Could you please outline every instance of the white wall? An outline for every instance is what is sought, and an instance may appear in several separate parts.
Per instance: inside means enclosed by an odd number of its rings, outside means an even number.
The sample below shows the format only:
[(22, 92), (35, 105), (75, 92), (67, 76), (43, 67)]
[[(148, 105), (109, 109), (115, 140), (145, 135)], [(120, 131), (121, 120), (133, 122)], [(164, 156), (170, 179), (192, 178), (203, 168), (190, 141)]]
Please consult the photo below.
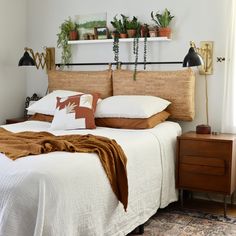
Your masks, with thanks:
[(1, 5), (0, 12), (0, 26), (1, 30), (0, 47), (0, 124), (5, 123), (5, 119), (8, 118), (18, 117), (23, 115), (25, 98), (26, 94), (26, 76), (25, 71), (18, 67), (19, 56), (22, 56), (25, 43), (26, 39), (26, 12), (27, 8), (25, 0), (0, 0)]
[[(146, 22), (152, 24), (150, 17), (150, 12), (168, 8), (175, 17), (172, 25), (173, 31), (173, 38), (171, 42), (155, 43), (148, 45), (148, 60), (177, 61), (181, 61), (187, 52), (190, 40), (194, 40), (197, 44), (201, 41), (209, 40), (214, 41), (214, 75), (208, 76), (209, 88), (209, 96), (210, 124), (214, 130), (220, 131), (223, 85), (224, 63), (216, 63), (216, 56), (224, 56), (225, 52), (226, 16), (226, 7), (228, 0), (223, 1), (221, 0), (200, 0), (196, 2), (185, 0), (178, 1), (164, 0), (157, 1), (153, 0), (146, 1), (126, 0), (115, 1), (107, 0), (94, 1), (70, 0), (65, 1), (61, 0), (43, 0), (39, 1), (35, 0), (28, 0), (29, 23), (28, 27), (29, 31), (28, 46), (40, 51), (42, 46), (56, 46), (57, 36), (59, 29), (59, 25), (69, 16), (73, 17), (78, 14), (94, 13), (107, 11), (108, 15), (108, 26), (110, 26), (110, 21), (114, 15), (122, 13), (129, 16), (137, 16), (142, 22)], [(73, 62), (86, 62), (113, 61), (112, 44), (98, 45), (93, 45), (73, 46)], [(205, 123), (204, 82), (204, 77), (197, 74), (196, 89), (196, 117), (194, 121), (189, 123), (185, 121), (181, 123), (185, 130), (194, 129), (196, 124)], [(47, 86), (47, 78), (46, 73), (32, 68), (28, 73), (28, 81), (27, 94), (30, 95), (35, 91), (42, 95), (46, 92)], [(132, 45), (123, 45), (120, 50), (121, 52), (120, 59), (123, 60), (130, 58), (129, 53)], [(180, 65), (176, 66), (168, 66), (164, 69), (179, 69)], [(60, 62), (60, 50), (57, 50), (56, 57), (58, 62)], [(157, 65), (151, 69), (158, 69)]]

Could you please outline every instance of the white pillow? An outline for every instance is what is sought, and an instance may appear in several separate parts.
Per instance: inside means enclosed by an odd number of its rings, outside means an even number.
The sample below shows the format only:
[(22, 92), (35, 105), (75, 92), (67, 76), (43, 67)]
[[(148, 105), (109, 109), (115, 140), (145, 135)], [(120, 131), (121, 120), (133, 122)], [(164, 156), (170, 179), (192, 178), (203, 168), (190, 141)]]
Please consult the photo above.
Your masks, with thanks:
[[(31, 113), (33, 112), (27, 111), (27, 115), (34, 115), (35, 113), (36, 112)], [(29, 103), (29, 107), (30, 106), (37, 101), (30, 101)], [(26, 109), (27, 109), (27, 108), (26, 107)]]
[(73, 96), (74, 95), (81, 94), (81, 92), (70, 91), (66, 90), (55, 90), (34, 103), (27, 108), (26, 108), (30, 114), (39, 113), (41, 113), (47, 115), (54, 115), (54, 114), (56, 107), (56, 98), (59, 97)]
[(171, 102), (161, 98), (153, 96), (141, 95), (118, 95), (116, 96), (112, 96), (102, 100), (102, 101), (97, 104), (97, 106), (95, 116), (97, 118), (113, 117), (120, 118), (148, 118), (157, 113), (162, 111), (166, 109), (166, 108)]

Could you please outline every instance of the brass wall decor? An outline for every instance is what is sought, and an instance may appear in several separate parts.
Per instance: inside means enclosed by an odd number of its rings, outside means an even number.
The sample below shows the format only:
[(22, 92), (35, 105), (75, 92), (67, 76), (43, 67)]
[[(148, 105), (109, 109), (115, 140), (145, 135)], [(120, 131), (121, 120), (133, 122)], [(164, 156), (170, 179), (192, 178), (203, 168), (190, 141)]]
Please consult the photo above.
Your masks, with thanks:
[(193, 47), (196, 51), (196, 52), (200, 54), (204, 62), (204, 64), (200, 67), (199, 68), (199, 73), (202, 75), (209, 75), (213, 74), (213, 41), (201, 41), (200, 43), (200, 47), (196, 47), (195, 43), (192, 40), (190, 43), (191, 47)]
[[(42, 53), (36, 52), (36, 54), (33, 50), (33, 49), (25, 47), (24, 49), (25, 51), (24, 55), (20, 60), (18, 65), (21, 66), (35, 65), (38, 70), (40, 67), (44, 70), (45, 66), (47, 71), (51, 70), (55, 68), (55, 49), (54, 47), (48, 48), (49, 47), (44, 47), (45, 52), (40, 52)], [(29, 51), (30, 55), (28, 53)], [(31, 60), (30, 62), (28, 61)]]

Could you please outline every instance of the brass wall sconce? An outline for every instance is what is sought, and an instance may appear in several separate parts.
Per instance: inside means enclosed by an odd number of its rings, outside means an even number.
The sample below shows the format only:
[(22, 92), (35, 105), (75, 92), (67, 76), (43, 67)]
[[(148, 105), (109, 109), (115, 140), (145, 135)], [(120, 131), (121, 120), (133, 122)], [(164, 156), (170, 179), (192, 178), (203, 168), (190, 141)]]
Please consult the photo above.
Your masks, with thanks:
[(213, 74), (213, 41), (204, 41), (200, 42), (200, 48), (197, 48), (194, 42), (192, 40), (190, 43), (190, 48), (188, 53), (185, 57), (183, 63), (183, 67), (197, 66), (201, 66), (199, 68), (199, 72), (201, 75), (205, 75), (205, 94), (206, 112), (206, 116), (207, 124), (198, 125), (196, 128), (196, 133), (203, 134), (210, 134), (211, 132), (211, 128), (209, 125), (208, 104), (208, 92), (207, 79), (207, 75)]
[(200, 54), (203, 60), (203, 64), (200, 68), (199, 66), (199, 73), (202, 75), (209, 75), (213, 74), (213, 41), (201, 41), (200, 43), (200, 47), (196, 47), (195, 43), (192, 40), (190, 43), (191, 47), (195, 47), (193, 48), (197, 51), (196, 52)]
[(41, 67), (43, 70), (46, 66), (46, 70), (48, 71), (54, 69), (55, 69), (55, 49), (53, 46), (52, 48), (44, 47), (45, 52), (40, 53), (38, 52), (34, 53), (34, 52), (31, 48), (27, 48), (27, 47), (23, 49), (25, 50), (24, 54), (19, 61), (18, 66), (36, 66), (37, 70), (38, 69)]

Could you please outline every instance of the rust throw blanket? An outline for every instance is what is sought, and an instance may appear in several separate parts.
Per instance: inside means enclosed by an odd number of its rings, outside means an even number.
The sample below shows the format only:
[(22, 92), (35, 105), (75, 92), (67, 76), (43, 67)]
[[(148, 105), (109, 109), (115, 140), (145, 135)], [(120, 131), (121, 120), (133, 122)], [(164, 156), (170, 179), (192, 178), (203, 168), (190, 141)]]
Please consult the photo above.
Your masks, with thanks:
[(54, 136), (53, 134), (46, 132), (33, 132), (27, 131), (25, 132), (13, 133), (2, 128), (0, 128), (0, 152), (5, 154), (8, 157), (13, 160), (29, 155), (34, 155), (52, 152), (55, 151), (80, 152), (87, 153), (97, 153), (107, 176), (110, 182), (113, 191), (126, 210), (128, 202), (128, 187), (126, 165), (127, 159), (121, 147), (115, 141), (105, 137), (90, 135), (72, 135)]

